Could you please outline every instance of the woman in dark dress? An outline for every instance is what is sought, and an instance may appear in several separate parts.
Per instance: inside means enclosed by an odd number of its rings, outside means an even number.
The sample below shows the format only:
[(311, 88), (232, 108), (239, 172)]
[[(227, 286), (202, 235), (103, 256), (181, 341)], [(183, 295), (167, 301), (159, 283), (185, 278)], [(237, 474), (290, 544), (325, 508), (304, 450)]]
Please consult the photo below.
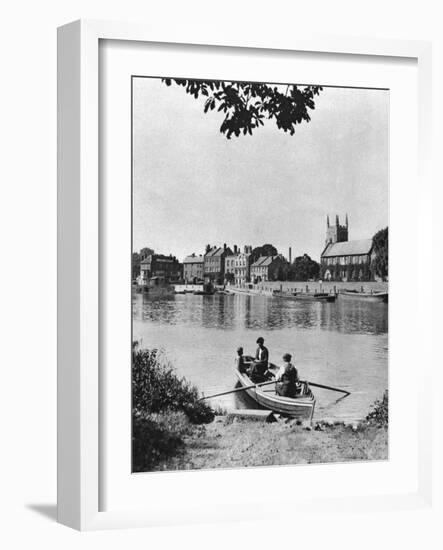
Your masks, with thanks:
[(280, 369), (277, 379), (276, 389), (276, 393), (281, 396), (291, 397), (295, 397), (297, 394), (300, 386), (299, 381), (298, 372), (294, 365), (291, 362), (292, 356), (288, 353), (283, 356), (284, 365)]

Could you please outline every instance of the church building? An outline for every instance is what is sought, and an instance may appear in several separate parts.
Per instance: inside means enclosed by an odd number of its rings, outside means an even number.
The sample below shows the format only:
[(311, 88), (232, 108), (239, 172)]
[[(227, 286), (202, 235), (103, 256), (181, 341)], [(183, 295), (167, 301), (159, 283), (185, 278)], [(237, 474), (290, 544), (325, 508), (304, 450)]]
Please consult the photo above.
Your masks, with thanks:
[(329, 216), (327, 216), (327, 223), (325, 247), (321, 255), (321, 266), (320, 275), (323, 280), (338, 281), (366, 281), (373, 280), (374, 275), (371, 266), (372, 260), (374, 256), (372, 238), (368, 239), (349, 241), (348, 236), (349, 223), (347, 214), (344, 226), (340, 224), (339, 217), (336, 216), (335, 224), (330, 224)]

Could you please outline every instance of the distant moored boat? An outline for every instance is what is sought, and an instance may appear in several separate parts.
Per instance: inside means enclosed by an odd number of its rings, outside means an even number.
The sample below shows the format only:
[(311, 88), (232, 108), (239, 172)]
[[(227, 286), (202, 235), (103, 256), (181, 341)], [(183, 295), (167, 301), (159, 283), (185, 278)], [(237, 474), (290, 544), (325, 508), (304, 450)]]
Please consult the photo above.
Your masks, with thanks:
[(289, 291), (285, 291), (273, 290), (273, 296), (278, 298), (295, 300), (306, 301), (313, 301), (334, 302), (336, 299), (336, 295), (331, 293), (323, 292), (299, 292), (295, 291), (293, 292)]
[(138, 285), (137, 291), (149, 296), (153, 298), (160, 298), (172, 296), (174, 295), (174, 286), (167, 282), (164, 277), (155, 276), (149, 279), (148, 284), (142, 285)]
[(195, 295), (211, 295), (215, 294), (216, 289), (212, 283), (205, 283), (202, 289), (200, 290), (196, 290), (192, 293)]
[(388, 302), (388, 291), (377, 291), (367, 292), (355, 290), (345, 289), (339, 292), (339, 296), (344, 298), (357, 299), (369, 301)]

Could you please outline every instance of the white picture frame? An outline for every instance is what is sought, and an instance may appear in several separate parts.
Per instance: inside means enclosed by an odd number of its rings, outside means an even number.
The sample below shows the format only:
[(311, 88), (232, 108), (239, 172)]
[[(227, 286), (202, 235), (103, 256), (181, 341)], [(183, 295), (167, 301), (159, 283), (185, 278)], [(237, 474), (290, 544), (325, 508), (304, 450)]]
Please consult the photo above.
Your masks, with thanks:
[[(185, 44), (262, 49), (299, 51), (340, 55), (388, 56), (394, 59), (409, 58), (415, 59), (418, 67), (418, 102), (419, 184), (422, 198), (432, 187), (429, 172), (430, 130), (431, 112), (430, 108), (431, 46), (427, 42), (383, 40), (339, 37), (317, 37), (299, 34), (293, 38), (238, 38), (222, 32), (210, 39), (204, 34), (188, 36), (185, 30), (168, 34), (155, 30), (154, 26), (98, 21), (78, 21), (59, 28), (58, 36), (58, 282), (58, 521), (73, 528), (84, 530), (167, 524), (177, 521), (175, 515), (167, 516), (164, 511), (123, 506), (118, 510), (100, 511), (100, 424), (101, 420), (100, 393), (100, 257), (99, 120), (99, 40)], [(350, 509), (413, 508), (430, 506), (432, 489), (431, 446), (431, 410), (427, 403), (424, 389), (429, 383), (432, 372), (431, 362), (425, 363), (420, 388), (417, 424), (419, 428), (417, 489), (407, 494), (401, 492), (383, 496), (343, 497), (338, 505), (343, 512)], [(304, 502), (305, 511), (320, 509), (327, 504), (319, 497)], [(244, 513), (244, 518), (261, 517), (264, 500)], [(214, 509), (201, 514), (200, 521), (220, 520), (219, 511)], [(234, 509), (225, 513), (222, 519), (231, 520), (239, 511)], [(421, 207), (425, 212), (431, 205), (424, 200)], [(188, 522), (193, 520), (184, 513), (181, 521)], [(425, 225), (421, 228), (425, 235), (431, 228)]]

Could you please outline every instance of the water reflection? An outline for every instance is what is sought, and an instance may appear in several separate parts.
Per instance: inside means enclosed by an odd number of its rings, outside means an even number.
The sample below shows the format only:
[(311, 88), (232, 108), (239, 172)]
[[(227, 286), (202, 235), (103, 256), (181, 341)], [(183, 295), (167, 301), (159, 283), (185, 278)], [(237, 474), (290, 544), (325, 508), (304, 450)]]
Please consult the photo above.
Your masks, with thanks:
[(283, 328), (293, 328), (314, 329), (319, 328), (351, 334), (383, 334), (388, 332), (387, 304), (381, 303), (338, 299), (335, 303), (313, 302), (285, 300), (263, 296), (221, 295), (205, 296), (177, 295), (172, 299), (151, 300), (146, 295), (137, 294), (133, 295), (133, 319), (171, 325), (182, 324), (201, 327), (227, 329), (234, 329), (240, 326), (252, 330), (277, 330)]

